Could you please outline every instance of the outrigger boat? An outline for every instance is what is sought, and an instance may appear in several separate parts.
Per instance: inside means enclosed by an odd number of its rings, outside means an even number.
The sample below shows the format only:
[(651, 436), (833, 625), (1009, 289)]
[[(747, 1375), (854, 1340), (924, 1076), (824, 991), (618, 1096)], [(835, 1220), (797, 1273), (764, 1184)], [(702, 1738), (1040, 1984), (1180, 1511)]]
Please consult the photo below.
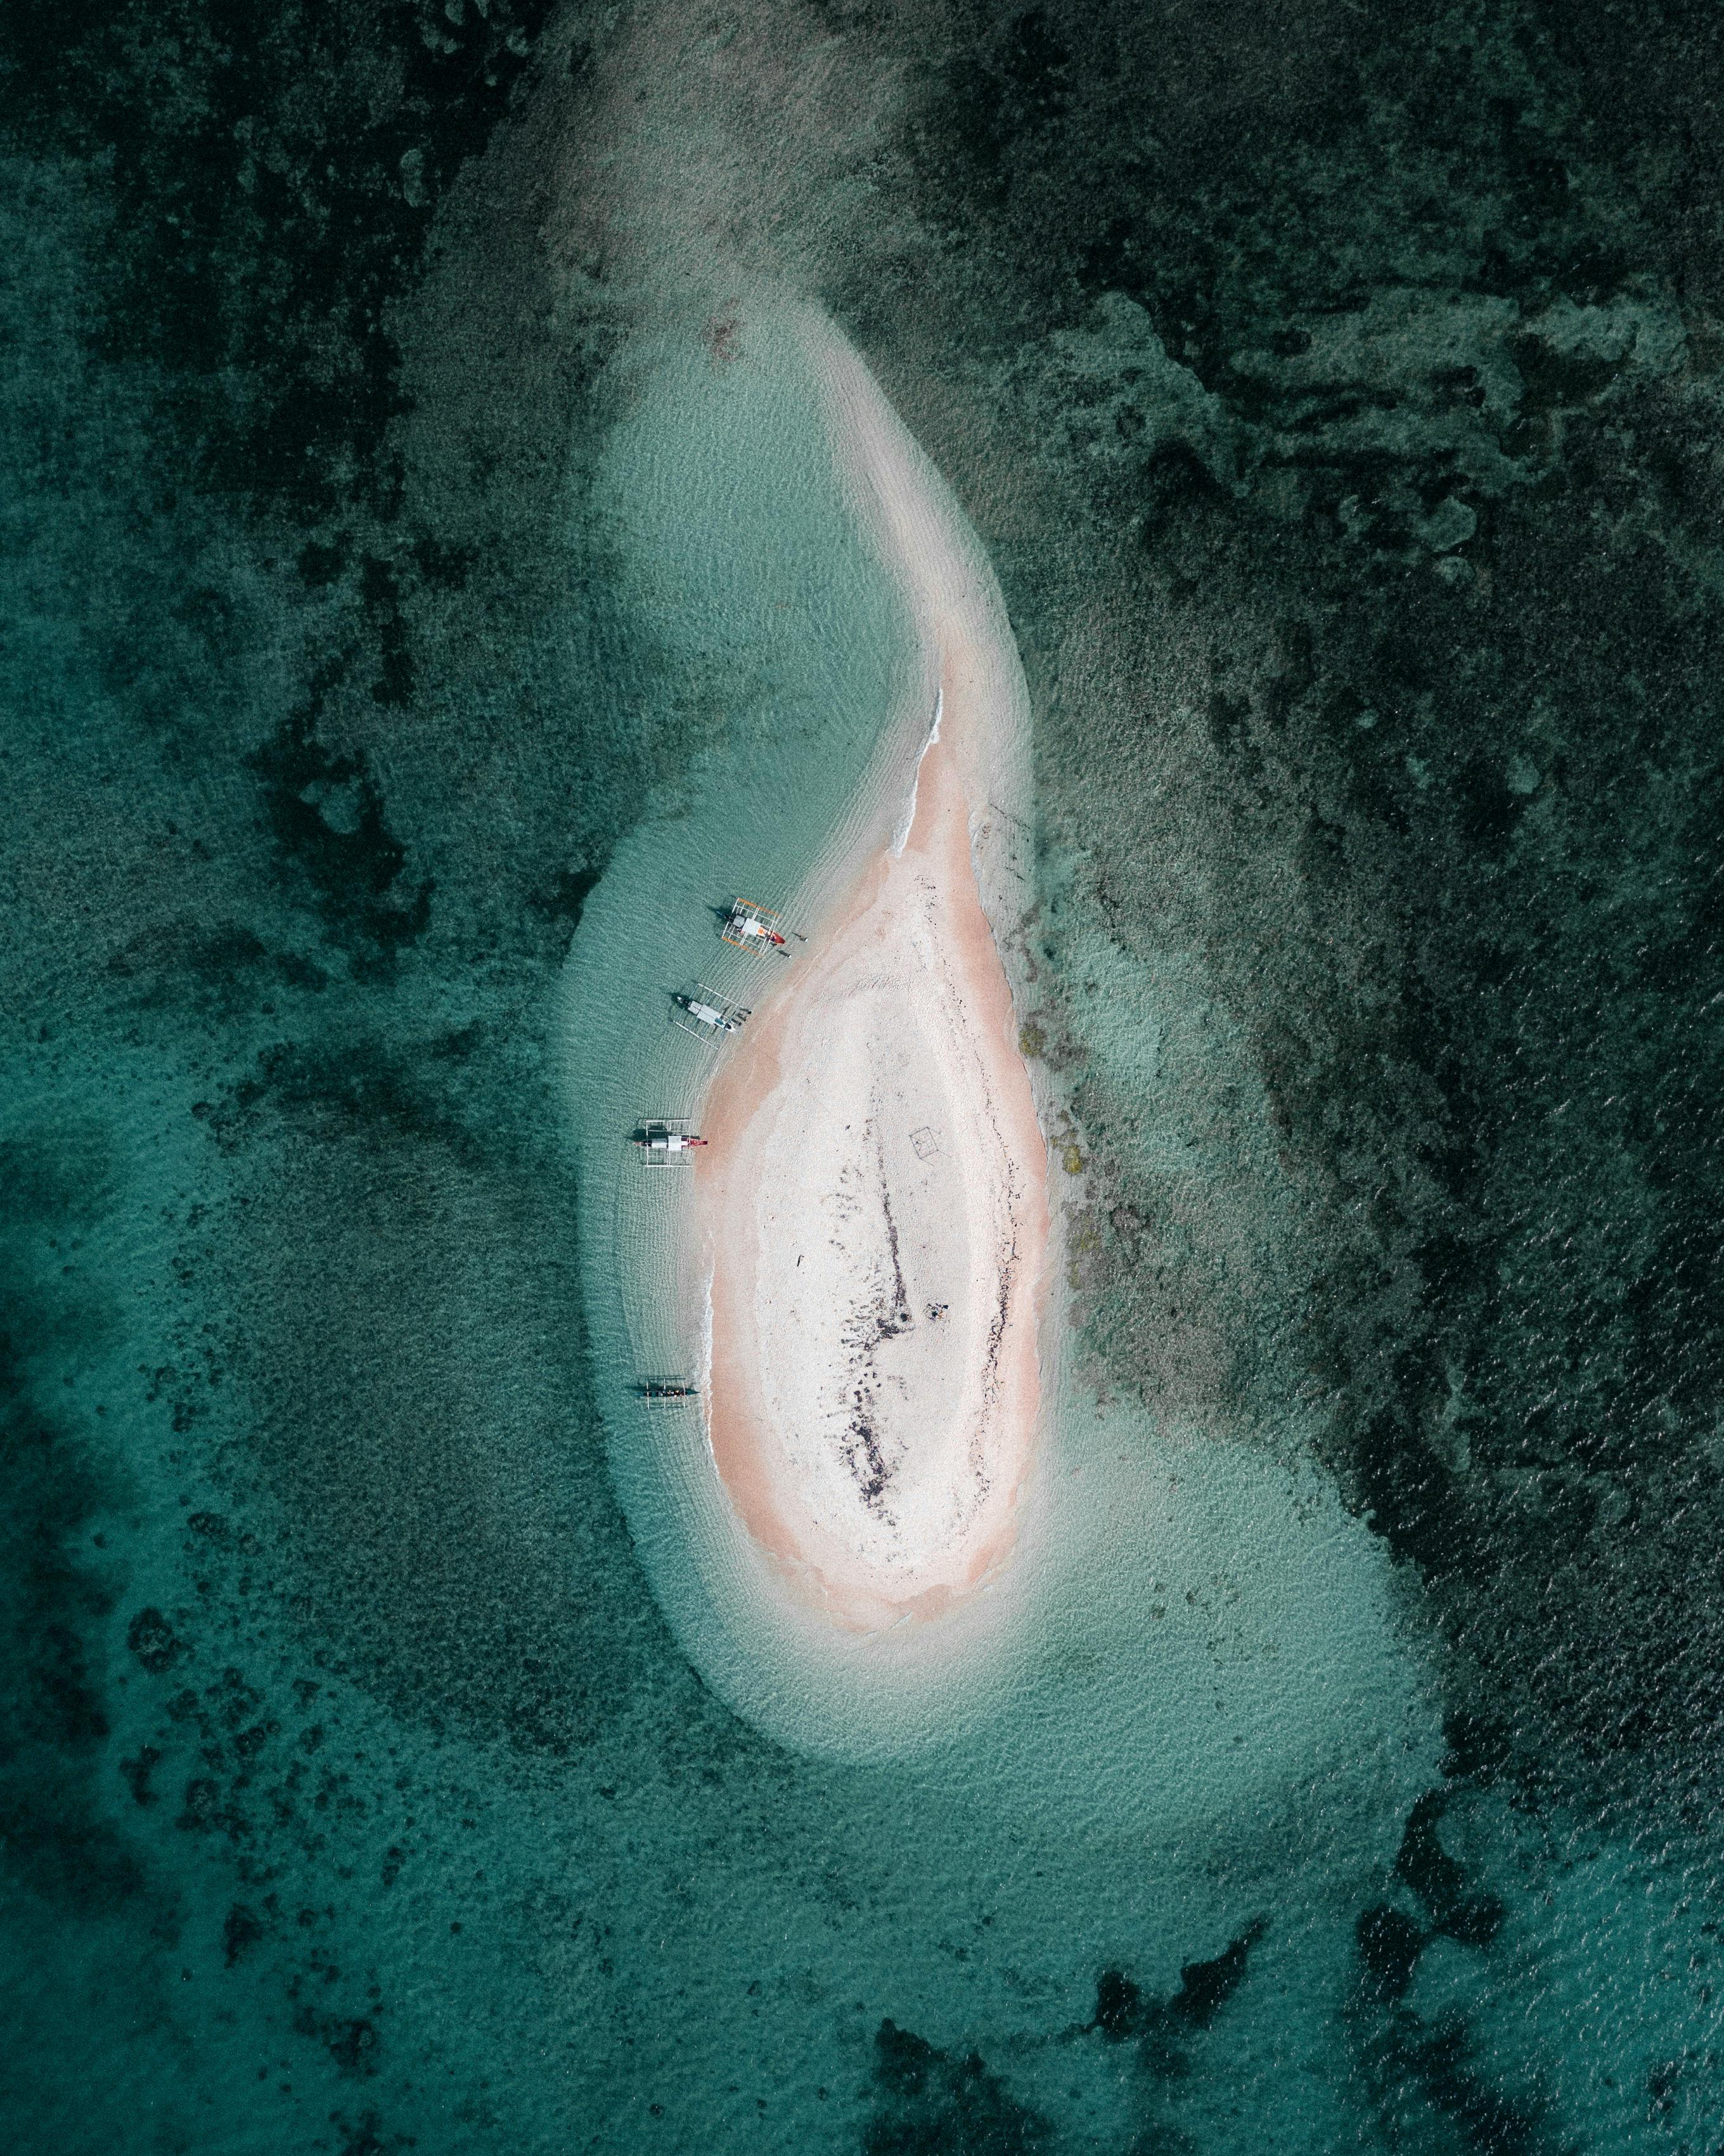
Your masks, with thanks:
[(661, 1118), (644, 1121), (633, 1135), (632, 1142), (649, 1166), (692, 1161), (692, 1149), (706, 1146), (708, 1140), (691, 1132), (685, 1122)]
[(649, 1402), (677, 1401), (698, 1398), (698, 1389), (694, 1384), (676, 1379), (655, 1378), (639, 1380), (636, 1387), (637, 1396)]
[(793, 934), (798, 941), (806, 940), (788, 927), (780, 915), (752, 901), (735, 898), (721, 931), (723, 942), (744, 950), (768, 949), (780, 956), (789, 957), (788, 939)]
[(673, 1020), (681, 1029), (711, 1042), (726, 1034), (736, 1033), (752, 1014), (750, 1009), (731, 1002), (700, 982), (692, 991), (674, 994), (673, 1001), (682, 1014)]

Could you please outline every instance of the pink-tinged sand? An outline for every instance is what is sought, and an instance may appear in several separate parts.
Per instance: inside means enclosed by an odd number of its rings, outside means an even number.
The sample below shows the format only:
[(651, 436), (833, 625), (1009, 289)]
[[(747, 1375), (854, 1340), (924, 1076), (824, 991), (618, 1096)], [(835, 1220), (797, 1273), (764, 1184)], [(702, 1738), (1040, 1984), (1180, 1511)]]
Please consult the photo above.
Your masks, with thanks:
[(711, 1283), (712, 1350), (706, 1415), (716, 1469), (749, 1531), (836, 1620), (867, 1630), (937, 1610), (977, 1586), (1009, 1551), (1040, 1412), (1037, 1337), (1048, 1229), (1045, 1158), (1007, 980), (977, 886), (960, 750), (966, 731), (988, 723), (982, 696), (989, 677), (955, 638), (945, 666), (942, 734), (921, 760), (913, 821), (901, 855), (877, 859), (727, 1056), (704, 1110), (709, 1147), (696, 1173), (699, 1232)]

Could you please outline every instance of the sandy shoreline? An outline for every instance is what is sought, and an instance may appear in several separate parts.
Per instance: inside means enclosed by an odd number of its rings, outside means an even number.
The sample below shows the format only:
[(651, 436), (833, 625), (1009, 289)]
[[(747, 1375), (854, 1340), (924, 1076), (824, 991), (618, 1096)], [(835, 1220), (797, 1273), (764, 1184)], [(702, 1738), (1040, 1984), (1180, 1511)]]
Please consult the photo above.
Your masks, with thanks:
[(741, 1521), (818, 1604), (844, 1624), (870, 1629), (941, 1609), (977, 1584), (1011, 1548), (1040, 1410), (1038, 1340), (1048, 1235), (1045, 1156), (1010, 995), (977, 879), (997, 767), (988, 730), (1021, 718), (1015, 657), (987, 568), (872, 379), (841, 341), (812, 327), (830, 395), (834, 442), (866, 523), (911, 603), (942, 722), (915, 775), (915, 811), (900, 853), (875, 857), (726, 1055), (702, 1113), (711, 1145), (696, 1171), (697, 1232), (712, 1301), (712, 1358), (706, 1410), (714, 1460)]

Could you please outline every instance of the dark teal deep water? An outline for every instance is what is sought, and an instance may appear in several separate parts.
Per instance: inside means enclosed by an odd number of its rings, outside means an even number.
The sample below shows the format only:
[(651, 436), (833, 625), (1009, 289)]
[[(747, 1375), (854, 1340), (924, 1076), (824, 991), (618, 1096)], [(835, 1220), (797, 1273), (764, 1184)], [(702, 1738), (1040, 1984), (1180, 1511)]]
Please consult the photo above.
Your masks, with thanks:
[[(1719, 48), (1713, 14), (1682, 1), (1394, 8), (854, 6), (570, 9), (516, 0), (18, 4), (0, 26), (0, 2123), (19, 2149), (78, 2152), (855, 2151), (855, 2156), (1259, 2150), (1562, 2153), (1724, 2148), (1724, 1114)], [(664, 385), (758, 364), (767, 295), (818, 301), (855, 343), (968, 511), (1003, 587), (1031, 686), (1037, 898), (1025, 1042), (1054, 1088), (1074, 1328), (1066, 1441), (1090, 1499), (1056, 1609), (983, 1741), (844, 1758), (729, 1705), (658, 1605), (607, 1462), (598, 1389), (614, 1380), (584, 1329), (565, 1028), (606, 870), (697, 798), (699, 777), (811, 738), (805, 701), (890, 686), (892, 619), (832, 519), (829, 481), (787, 420), (777, 469)], [(680, 546), (727, 489), (785, 519), (775, 552)], [(767, 621), (786, 578), (797, 617), (851, 624), (841, 665)], [(630, 472), (693, 473), (685, 527)]]

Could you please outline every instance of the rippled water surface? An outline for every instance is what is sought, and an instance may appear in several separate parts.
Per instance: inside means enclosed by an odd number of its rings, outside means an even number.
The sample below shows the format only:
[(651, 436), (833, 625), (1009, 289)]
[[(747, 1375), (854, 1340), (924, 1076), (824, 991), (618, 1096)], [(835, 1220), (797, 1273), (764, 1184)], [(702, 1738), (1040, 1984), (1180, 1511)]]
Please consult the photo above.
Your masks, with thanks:
[[(1718, 2143), (1721, 1418), (1717, 368), (1724, 312), (1716, 24), (1684, 6), (1259, 9), (412, 5), (233, 16), (199, 1), (111, 0), (0, 28), (3, 514), (0, 1583), (0, 1943), (7, 2144), (71, 2152), (1082, 2152), (1709, 2150)], [(674, 1178), (637, 1168), (627, 1128), (697, 1097), (701, 1052), (667, 1024), (672, 989), (757, 979), (716, 937), (732, 894), (813, 911), (896, 820), (927, 717), (908, 615), (834, 471), (794, 308), (835, 322), (952, 489), (1000, 584), (1029, 685), (1034, 786), (1015, 828), (1027, 896), (1007, 952), (1049, 1138), (1063, 1267), (1039, 1498), (1013, 1573), (964, 1653), (825, 1641), (782, 1620), (721, 1506), (695, 1418), (634, 1405), (635, 1378), (701, 1353)]]

